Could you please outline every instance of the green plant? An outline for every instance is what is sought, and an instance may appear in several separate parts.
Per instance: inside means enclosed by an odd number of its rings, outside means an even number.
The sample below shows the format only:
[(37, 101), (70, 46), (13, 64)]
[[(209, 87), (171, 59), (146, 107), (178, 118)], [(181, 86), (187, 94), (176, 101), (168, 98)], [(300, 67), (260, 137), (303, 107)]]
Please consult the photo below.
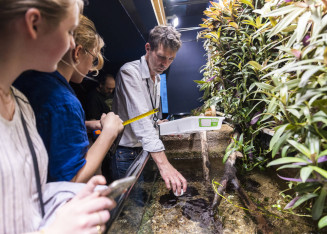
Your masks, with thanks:
[[(211, 2), (212, 6), (204, 12), (207, 17), (201, 26), (205, 29), (199, 33), (198, 37), (205, 39), (204, 46), (208, 56), (207, 64), (202, 69), (204, 77), (201, 81), (196, 81), (204, 92), (205, 108), (215, 104), (217, 110), (230, 117), (237, 130), (243, 136), (242, 145), (244, 157), (242, 158), (243, 162), (243, 169), (250, 170), (256, 166), (261, 165), (265, 160), (263, 156), (265, 153), (258, 135), (261, 121), (259, 116), (265, 107), (265, 103), (257, 100), (256, 94), (253, 91), (254, 83), (259, 81), (262, 66), (275, 57), (275, 52), (270, 53), (263, 49), (268, 44), (273, 43), (272, 39), (269, 39), (265, 33), (255, 37), (251, 36), (264, 24), (260, 15), (253, 12), (254, 6), (251, 1), (245, 0), (226, 0), (219, 3)], [(236, 150), (233, 145), (229, 145), (231, 150), (227, 151), (226, 158), (232, 152)], [(235, 142), (240, 141), (235, 138)], [(256, 4), (260, 4), (259, 0)]]
[[(219, 3), (215, 3), (203, 13), (208, 17), (201, 26), (205, 29), (198, 36), (205, 39), (204, 46), (208, 54), (207, 64), (203, 68), (204, 79), (197, 82), (204, 93), (204, 98), (206, 107), (213, 105), (231, 119), (236, 129), (240, 133), (240, 137), (232, 142), (227, 148), (224, 160), (233, 152), (238, 151), (244, 153), (243, 168), (248, 170), (267, 161), (268, 151), (275, 160), (267, 166), (282, 165), (279, 170), (292, 168), (299, 171), (295, 178), (282, 178), (289, 181), (294, 192), (293, 198), (285, 209), (294, 209), (302, 204), (311, 210), (313, 219), (320, 220), (318, 224), (320, 228), (327, 226), (327, 218), (325, 209), (327, 190), (327, 71), (326, 67), (327, 61), (327, 9), (325, 0), (292, 1), (288, 0), (276, 0), (268, 1), (261, 7), (259, 1), (254, 4), (246, 0), (226, 0)], [(262, 147), (259, 132), (264, 128), (275, 128), (275, 133), (269, 144), (269, 150)]]
[[(262, 101), (266, 102), (268, 107), (264, 112), (270, 126), (275, 128), (276, 132), (270, 142), (270, 149), (274, 158), (277, 154), (281, 157), (269, 163), (268, 166), (285, 164), (277, 169), (296, 168), (299, 172), (299, 178), (283, 178), (294, 183), (295, 198), (284, 209), (293, 209), (306, 202), (311, 210), (313, 219), (318, 220), (324, 213), (327, 191), (327, 173), (326, 169), (327, 153), (327, 86), (327, 71), (326, 67), (327, 55), (326, 30), (327, 20), (325, 2), (317, 0), (304, 2), (300, 1), (295, 2), (273, 1), (266, 3), (264, 7), (256, 12), (270, 19), (256, 34), (266, 31), (270, 37), (276, 36), (284, 40), (278, 48), (280, 51), (275, 61), (266, 65), (261, 70), (267, 72), (256, 85), (259, 89), (258, 93), (263, 95)], [(319, 228), (327, 225), (325, 217), (319, 223)], [(311, 207), (309, 200), (314, 203)]]

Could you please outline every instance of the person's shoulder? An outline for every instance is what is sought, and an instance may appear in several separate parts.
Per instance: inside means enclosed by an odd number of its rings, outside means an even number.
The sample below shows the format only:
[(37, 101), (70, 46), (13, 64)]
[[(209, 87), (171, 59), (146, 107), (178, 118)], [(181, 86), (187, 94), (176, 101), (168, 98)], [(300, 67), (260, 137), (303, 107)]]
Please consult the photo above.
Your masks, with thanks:
[(25, 112), (27, 112), (26, 111), (30, 113), (30, 116), (24, 116), (27, 118), (34, 118), (34, 113), (31, 106), (29, 101), (25, 95), (20, 91), (16, 88), (12, 86), (11, 91), (12, 89), (12, 93), (15, 98), (17, 103), (19, 104), (19, 108)]
[(12, 86), (12, 93), (16, 99), (18, 99), (22, 102), (28, 104), (29, 102), (27, 98), (21, 91), (16, 88)]
[(53, 75), (52, 73), (48, 73), (35, 71), (29, 71), (20, 75), (13, 84), (16, 88), (23, 92), (27, 97), (30, 96), (26, 93), (35, 92), (47, 92), (47, 90), (51, 89), (51, 83), (55, 82), (55, 79), (53, 79)]
[[(35, 82), (38, 82), (38, 77), (41, 73), (40, 72), (32, 71), (28, 71), (23, 73), (14, 81), (13, 86), (17, 88), (21, 91), (25, 89), (23, 88), (28, 88), (32, 87)], [(23, 92), (24, 94), (24, 91)]]
[(123, 71), (138, 71), (140, 67), (140, 60), (134, 60), (136, 61), (129, 62), (124, 64), (120, 69), (121, 73)]

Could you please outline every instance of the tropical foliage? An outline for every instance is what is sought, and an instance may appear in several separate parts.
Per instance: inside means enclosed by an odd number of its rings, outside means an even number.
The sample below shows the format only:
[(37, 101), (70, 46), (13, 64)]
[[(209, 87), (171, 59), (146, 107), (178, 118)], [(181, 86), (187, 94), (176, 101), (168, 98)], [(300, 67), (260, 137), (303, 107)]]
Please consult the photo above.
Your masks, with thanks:
[(243, 153), (244, 169), (249, 170), (265, 161), (261, 147), (261, 142), (257, 137), (261, 132), (257, 130), (260, 123), (259, 118), (264, 109), (265, 103), (261, 101), (256, 100), (256, 95), (253, 91), (255, 82), (258, 82), (261, 72), (262, 64), (267, 64), (268, 60), (273, 60), (277, 53), (273, 53), (267, 54), (265, 50), (259, 49), (271, 44), (275, 44), (273, 38), (268, 38), (267, 33), (263, 33), (254, 37), (254, 33), (264, 24), (260, 15), (253, 12), (254, 7), (250, 1), (244, 0), (238, 1), (234, 0), (230, 1), (225, 0), (218, 3), (212, 2), (212, 7), (208, 8), (204, 13), (207, 17), (201, 25), (204, 29), (199, 35), (200, 38), (205, 38), (204, 46), (208, 54), (208, 63), (203, 67), (204, 77), (202, 81), (197, 81), (200, 85), (204, 93), (203, 99), (206, 99), (206, 107), (215, 105), (217, 110), (223, 112), (226, 116), (231, 118), (238, 131), (243, 134), (240, 143), (239, 139), (235, 139), (226, 152), (225, 160), (230, 153), (238, 149)]
[[(205, 91), (203, 97), (206, 101), (207, 106), (214, 104), (223, 113), (230, 118), (242, 135), (227, 148), (225, 159), (233, 151), (241, 151), (245, 156), (243, 160), (243, 167), (250, 168), (272, 158), (276, 159), (267, 166), (282, 165), (279, 170), (292, 168), (299, 173), (293, 178), (282, 178), (289, 181), (294, 193), (294, 198), (284, 209), (293, 209), (301, 205), (311, 209), (313, 220), (319, 220), (319, 227), (327, 226), (327, 218), (325, 209), (327, 190), (327, 173), (326, 169), (327, 153), (327, 35), (326, 27), (327, 23), (326, 2), (322, 0), (308, 1), (275, 0), (267, 1), (262, 7), (260, 2), (253, 3), (246, 0), (238, 1), (222, 1), (218, 3), (212, 2), (212, 6), (204, 12), (207, 17), (201, 25), (204, 29), (199, 36), (206, 39), (204, 45), (208, 55), (208, 61), (203, 69), (204, 79), (198, 82), (201, 89)], [(274, 128), (275, 132), (267, 150), (260, 145), (260, 131), (264, 128)]]

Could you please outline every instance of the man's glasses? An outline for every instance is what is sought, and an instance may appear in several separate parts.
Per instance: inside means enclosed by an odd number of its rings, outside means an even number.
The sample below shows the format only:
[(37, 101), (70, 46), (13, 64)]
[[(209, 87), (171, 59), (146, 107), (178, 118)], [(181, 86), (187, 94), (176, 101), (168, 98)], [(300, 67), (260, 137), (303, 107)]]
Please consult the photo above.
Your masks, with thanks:
[(98, 65), (98, 57), (89, 51), (90, 50), (84, 49), (85, 51), (93, 57), (93, 61), (92, 64), (93, 62), (93, 67), (97, 67)]

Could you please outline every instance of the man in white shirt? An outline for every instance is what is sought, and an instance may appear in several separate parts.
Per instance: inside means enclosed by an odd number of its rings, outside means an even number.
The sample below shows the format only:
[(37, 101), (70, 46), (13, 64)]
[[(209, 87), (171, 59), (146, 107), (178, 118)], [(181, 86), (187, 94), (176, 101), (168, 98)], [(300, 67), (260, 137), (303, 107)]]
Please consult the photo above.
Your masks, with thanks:
[[(141, 57), (141, 59), (124, 64), (117, 75), (116, 80), (116, 88), (112, 110), (124, 121), (159, 107), (160, 103), (160, 74), (166, 70), (173, 61), (179, 48), (181, 47), (180, 33), (170, 26), (157, 26), (150, 31), (148, 42), (145, 45), (146, 55)], [(141, 119), (126, 126), (113, 160), (113, 173), (120, 178), (124, 176), (127, 170), (142, 149), (149, 152), (157, 165), (161, 175), (168, 189), (172, 189), (174, 193), (181, 194), (181, 190), (186, 191), (187, 185), (187, 181), (169, 162), (164, 152), (165, 148), (161, 140), (155, 127), (157, 120), (157, 115), (151, 115), (151, 116)]]

